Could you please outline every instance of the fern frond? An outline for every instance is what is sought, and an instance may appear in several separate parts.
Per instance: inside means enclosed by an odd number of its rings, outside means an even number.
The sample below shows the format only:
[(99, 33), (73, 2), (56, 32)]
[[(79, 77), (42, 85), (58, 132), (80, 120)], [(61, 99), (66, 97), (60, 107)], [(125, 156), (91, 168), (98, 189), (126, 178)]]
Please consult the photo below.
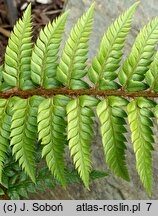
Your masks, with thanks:
[(115, 21), (108, 29), (106, 33), (105, 33), (101, 42), (99, 51), (98, 56), (94, 58), (92, 62), (92, 66), (89, 68), (88, 75), (90, 80), (94, 83), (96, 88), (99, 89), (105, 90), (110, 89), (117, 89), (119, 88), (119, 84), (114, 81), (117, 77), (117, 74), (114, 72), (119, 68), (122, 55), (123, 55), (122, 50), (124, 46), (124, 42), (127, 35), (130, 29), (132, 18), (133, 15), (135, 10), (138, 5), (137, 1), (135, 4), (131, 6), (131, 7), (115, 20)]
[(116, 175), (128, 181), (129, 181), (129, 176), (127, 168), (125, 162), (125, 153), (126, 147), (125, 145), (126, 139), (124, 135), (127, 131), (124, 125), (126, 124), (125, 119), (123, 118), (127, 117), (127, 113), (123, 110), (123, 106), (126, 106), (128, 102), (127, 100), (120, 97), (112, 96), (111, 96), (106, 99), (103, 100), (98, 104), (97, 109), (97, 114), (100, 120), (101, 124), (102, 143), (103, 143), (104, 150), (106, 161), (106, 162), (111, 169), (114, 173)]
[(80, 97), (75, 99), (69, 102), (67, 106), (68, 129), (68, 136), (70, 152), (71, 156), (73, 156), (73, 160), (76, 168), (85, 186), (85, 187), (89, 189), (89, 175), (91, 170), (90, 149), (90, 144), (89, 144), (92, 139), (93, 130), (92, 129), (93, 122), (92, 118), (94, 115), (94, 113), (90, 107), (94, 106), (98, 103), (98, 99), (88, 96), (82, 96)]
[(60, 84), (58, 80), (57, 82), (56, 76), (57, 62), (58, 58), (58, 54), (62, 37), (62, 32), (63, 34), (65, 24), (68, 16), (68, 12), (65, 12), (64, 14), (59, 17), (54, 21), (45, 26), (46, 27), (42, 30), (41, 30), (35, 46), (32, 53), (31, 66), (31, 77), (34, 82), (42, 87), (47, 89), (56, 87), (60, 86)]
[(158, 51), (157, 51), (154, 57), (154, 59), (150, 66), (148, 71), (147, 71), (145, 76), (147, 84), (148, 84), (153, 91), (158, 92), (158, 81), (157, 83), (158, 77)]
[(3, 78), (4, 66), (5, 65), (1, 65), (0, 68), (0, 92), (6, 91), (7, 90), (11, 88), (4, 80)]
[(42, 99), (42, 98), (37, 96), (33, 96), (33, 97), (27, 99), (23, 99), (19, 98), (15, 104), (13, 109), (14, 111), (12, 118), (11, 131), (11, 136), (10, 134), (11, 140), (10, 144), (12, 147), (12, 152), (15, 156), (16, 160), (18, 160), (20, 165), (25, 172), (29, 175), (33, 182), (35, 182), (35, 163), (34, 158), (35, 150), (34, 146), (37, 134), (37, 111), (39, 103), (41, 103)]
[(85, 67), (86, 67), (87, 56), (88, 50), (88, 46), (87, 42), (88, 42), (91, 31), (93, 21), (94, 5), (93, 3), (92, 5), (86, 13), (79, 19), (77, 23), (72, 30), (68, 39), (65, 45), (60, 61), (57, 71), (57, 79), (65, 86), (71, 89), (80, 89), (87, 88), (88, 84), (82, 80), (86, 73)]
[(136, 167), (140, 176), (140, 178), (149, 195), (151, 194), (152, 182), (152, 161), (151, 152), (153, 149), (152, 144), (154, 141), (153, 136), (153, 132), (151, 128), (152, 128), (153, 124), (150, 118), (155, 117), (150, 109), (151, 108), (152, 108), (156, 105), (154, 104), (156, 103), (151, 100), (143, 98), (144, 97), (139, 97), (139, 98), (132, 100), (127, 106), (128, 116), (128, 120), (130, 124), (130, 128), (132, 133), (131, 138), (134, 145), (134, 150), (136, 157)]
[(13, 31), (9, 40), (7, 48), (6, 47), (5, 62), (3, 76), (5, 81), (11, 86), (13, 86), (19, 88), (23, 90), (31, 89), (33, 86), (33, 84), (30, 77), (30, 67), (32, 48), (32, 44), (31, 40), (32, 36), (32, 32), (31, 11), (31, 4), (30, 4), (24, 13), (22, 20), (20, 18), (19, 20), (14, 27)]
[(156, 105), (154, 109), (154, 115), (156, 118), (158, 124), (158, 105)]
[(54, 176), (59, 180), (64, 187), (66, 186), (66, 182), (64, 166), (64, 160), (63, 153), (64, 155), (65, 134), (66, 124), (65, 120), (66, 112), (66, 105), (70, 99), (65, 96), (57, 95), (52, 98), (46, 99), (40, 104), (38, 111), (38, 126), (39, 140), (41, 140), (41, 144), (45, 145), (42, 151), (42, 156), (45, 156), (48, 167), (51, 171)]
[(148, 85), (145, 83), (143, 81), (145, 77), (145, 73), (146, 73), (150, 64), (151, 64), (155, 46), (158, 40), (158, 17), (157, 17), (151, 21), (142, 29), (138, 35), (132, 48), (131, 52), (128, 57), (123, 64), (122, 68), (119, 73), (119, 80), (123, 87), (129, 91), (139, 91), (144, 90), (148, 88)]
[(11, 123), (11, 116), (8, 115), (7, 106), (9, 102), (9, 100), (4, 99), (0, 99), (0, 183), (1, 181), (3, 168), (4, 160), (5, 162), (5, 157), (7, 153), (9, 146), (10, 127)]

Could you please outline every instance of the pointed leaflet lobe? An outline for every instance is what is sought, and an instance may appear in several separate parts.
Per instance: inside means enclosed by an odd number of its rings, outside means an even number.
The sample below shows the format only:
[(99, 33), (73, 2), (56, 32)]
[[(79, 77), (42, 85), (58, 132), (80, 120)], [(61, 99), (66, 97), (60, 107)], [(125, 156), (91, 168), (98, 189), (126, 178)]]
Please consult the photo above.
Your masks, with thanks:
[(143, 82), (145, 75), (152, 60), (152, 59), (154, 52), (154, 48), (158, 40), (158, 17), (157, 17), (151, 21), (142, 29), (138, 35), (132, 48), (131, 52), (123, 64), (122, 68), (119, 72), (119, 80), (123, 87), (129, 91), (139, 91), (147, 89), (147, 84)]
[(66, 104), (71, 100), (67, 97), (62, 95), (57, 95), (52, 98), (45, 99), (40, 105), (38, 111), (38, 126), (39, 140), (41, 140), (41, 144), (44, 145), (42, 152), (42, 156), (45, 156), (48, 168), (50, 169), (52, 173), (61, 183), (64, 187), (66, 186), (66, 182), (64, 166), (64, 156), (63, 158), (65, 141), (66, 139), (65, 134), (66, 124), (65, 120), (66, 114)]
[(68, 133), (69, 147), (71, 156), (73, 156), (73, 160), (76, 168), (86, 188), (89, 188), (89, 175), (91, 170), (90, 149), (90, 144), (89, 144), (92, 139), (93, 130), (92, 129), (93, 122), (92, 118), (94, 115), (94, 113), (90, 107), (95, 106), (98, 102), (98, 100), (90, 96), (81, 96), (81, 97), (74, 99), (68, 103), (67, 107), (68, 129)]
[(5, 81), (11, 86), (13, 86), (19, 88), (23, 90), (31, 89), (33, 86), (33, 84), (30, 78), (30, 66), (31, 60), (32, 44), (31, 40), (32, 34), (31, 10), (31, 5), (29, 5), (24, 13), (22, 20), (20, 18), (19, 20), (14, 27), (13, 31), (8, 42), (8, 45), (6, 49), (5, 60), (4, 70), (3, 75)]
[(87, 42), (88, 42), (91, 31), (93, 19), (94, 8), (94, 4), (92, 4), (92, 5), (89, 9), (78, 21), (72, 30), (63, 50), (59, 65), (57, 71), (57, 79), (65, 86), (71, 89), (80, 89), (87, 88), (88, 84), (81, 79), (85, 76), (86, 72), (85, 68), (86, 66), (87, 56), (88, 50), (88, 46)]
[(9, 147), (9, 141), (10, 131), (11, 119), (9, 107), (9, 100), (4, 99), (0, 99), (0, 183), (1, 181), (3, 168), (4, 160), (5, 162), (5, 157), (8, 151)]
[(12, 87), (8, 85), (8, 83), (3, 80), (3, 77), (4, 65), (1, 65), (0, 68), (0, 92), (3, 91), (5, 91), (11, 88)]
[(149, 109), (155, 106), (155, 103), (151, 100), (141, 97), (136, 99), (135, 99), (130, 102), (127, 107), (128, 115), (128, 119), (130, 126), (131, 131), (132, 133), (131, 138), (134, 145), (134, 150), (136, 157), (136, 167), (141, 180), (149, 195), (151, 194), (152, 180), (152, 161), (151, 152), (153, 149), (152, 144), (154, 141), (153, 136), (153, 132), (151, 128), (152, 128), (153, 124), (150, 118), (154, 117), (152, 111)]
[(44, 29), (40, 31), (40, 33), (33, 50), (31, 61), (31, 77), (34, 82), (44, 88), (49, 89), (47, 88), (52, 88), (60, 86), (60, 83), (57, 81), (56, 76), (57, 62), (58, 58), (58, 54), (62, 37), (62, 34), (64, 30), (65, 23), (67, 19), (68, 15), (68, 12), (65, 12), (64, 14), (60, 16), (54, 21), (53, 22), (46, 25)]
[(158, 50), (157, 53), (156, 53), (153, 61), (150, 66), (148, 71), (147, 72), (145, 76), (147, 84), (150, 86), (153, 91), (158, 92), (158, 81), (157, 83), (158, 77)]
[(89, 69), (88, 74), (90, 80), (95, 84), (96, 88), (104, 90), (111, 89), (116, 89), (120, 86), (113, 80), (115, 80), (117, 76), (115, 71), (119, 68), (122, 55), (122, 50), (124, 46), (124, 42), (127, 35), (130, 29), (133, 14), (138, 4), (138, 2), (137, 2), (128, 9), (127, 11), (117, 18), (115, 22), (109, 27), (107, 31), (104, 35), (101, 43), (99, 52), (97, 57), (93, 58), (92, 65)]
[(15, 156), (16, 160), (18, 160), (19, 164), (25, 172), (29, 175), (33, 182), (35, 182), (35, 162), (34, 158), (35, 150), (35, 146), (34, 146), (37, 134), (37, 110), (38, 106), (41, 102), (43, 100), (42, 97), (36, 96), (32, 96), (31, 98), (25, 99), (18, 98), (18, 100), (14, 106), (13, 111), (14, 109), (13, 117), (12, 115), (11, 134), (11, 140), (10, 144), (12, 147), (12, 152)]
[(128, 181), (129, 181), (129, 176), (127, 168), (125, 162), (125, 153), (126, 147), (125, 145), (126, 139), (124, 135), (127, 131), (125, 127), (126, 123), (124, 118), (127, 116), (125, 111), (123, 110), (123, 106), (126, 106), (128, 102), (127, 100), (120, 97), (115, 96), (111, 96), (106, 99), (103, 100), (98, 104), (97, 109), (97, 114), (101, 123), (101, 127), (102, 141), (103, 144), (106, 161), (106, 162), (113, 172), (116, 175)]

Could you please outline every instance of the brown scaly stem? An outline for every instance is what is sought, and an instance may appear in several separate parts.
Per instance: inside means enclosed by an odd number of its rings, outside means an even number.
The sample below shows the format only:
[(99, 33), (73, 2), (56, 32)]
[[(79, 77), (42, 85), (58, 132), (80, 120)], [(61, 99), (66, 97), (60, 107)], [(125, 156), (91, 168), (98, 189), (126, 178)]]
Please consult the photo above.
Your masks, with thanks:
[(101, 97), (112, 96), (110, 95), (117, 96), (127, 97), (131, 98), (138, 97), (157, 98), (158, 97), (158, 93), (147, 90), (146, 91), (132, 92), (127, 92), (127, 91), (122, 89), (114, 90), (105, 90), (107, 91), (101, 90), (97, 90), (93, 88), (76, 90), (67, 89), (67, 88), (48, 89), (36, 88), (36, 89), (24, 91), (15, 89), (12, 89), (4, 92), (0, 92), (0, 98), (6, 98), (6, 99), (14, 96), (18, 96), (22, 98), (26, 98), (30, 97), (34, 95), (44, 96), (45, 97), (50, 97), (59, 94), (70, 96), (74, 96), (75, 97), (83, 95), (88, 95)]
[(7, 195), (6, 188), (1, 184), (0, 183), (0, 188), (2, 188), (5, 193), (4, 195), (0, 196), (0, 199), (3, 200), (10, 200), (9, 196)]

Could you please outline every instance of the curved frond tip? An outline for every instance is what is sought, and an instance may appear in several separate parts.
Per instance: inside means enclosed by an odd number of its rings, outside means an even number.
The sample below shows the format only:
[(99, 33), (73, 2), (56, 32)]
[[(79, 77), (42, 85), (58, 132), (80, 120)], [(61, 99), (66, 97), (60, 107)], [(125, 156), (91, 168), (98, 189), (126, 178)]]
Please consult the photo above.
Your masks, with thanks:
[(128, 33), (130, 29), (133, 15), (135, 10), (138, 5), (138, 2), (134, 4), (111, 24), (107, 31), (104, 35), (100, 45), (100, 50), (99, 48), (98, 56), (94, 58), (88, 72), (89, 79), (95, 84), (95, 88), (103, 90), (116, 89), (117, 89), (121, 86), (115, 81), (114, 81), (117, 77), (116, 70), (119, 68), (123, 53), (122, 50), (124, 46), (124, 42)]
[(40, 86), (47, 89), (51, 88), (55, 88), (60, 86), (59, 82), (56, 78), (56, 72), (58, 63), (57, 62), (58, 58), (58, 54), (65, 25), (68, 15), (68, 11), (67, 11), (56, 19), (55, 21), (46, 25), (44, 29), (40, 31), (39, 35), (32, 53), (31, 64), (31, 77), (34, 82)]
[(31, 10), (31, 4), (30, 4), (24, 13), (23, 18), (18, 20), (9, 39), (7, 49), (6, 47), (5, 60), (4, 69), (3, 73), (3, 77), (6, 83), (10, 86), (16, 87), (23, 90), (32, 89), (33, 87), (33, 83), (30, 76), (30, 65), (31, 61), (32, 45), (32, 31)]
[(103, 100), (98, 104), (97, 109), (97, 114), (101, 123), (101, 130), (102, 140), (106, 161), (106, 162), (113, 172), (116, 175), (128, 181), (129, 181), (129, 176), (125, 161), (125, 153), (126, 147), (125, 145), (126, 139), (124, 135), (127, 131), (125, 127), (126, 123), (124, 119), (127, 115), (123, 109), (122, 110), (123, 106), (127, 105), (128, 101), (122, 98), (112, 96), (108, 98)]
[(54, 97), (49, 99), (45, 99), (40, 105), (38, 111), (38, 126), (39, 140), (41, 140), (41, 144), (45, 146), (43, 147), (42, 152), (42, 156), (46, 157), (46, 161), (49, 169), (50, 169), (52, 173), (57, 179), (64, 187), (66, 186), (65, 167), (64, 162), (64, 158), (63, 153), (64, 155), (65, 141), (66, 137), (65, 136), (66, 124), (65, 120), (66, 112), (66, 105), (69, 101), (69, 97), (63, 96), (58, 95)]
[(148, 68), (152, 61), (152, 58), (154, 53), (154, 49), (158, 41), (158, 17), (157, 17), (151, 21), (141, 30), (136, 39), (131, 51), (129, 55), (123, 64), (123, 65), (118, 75), (119, 80), (123, 87), (129, 91), (140, 91), (144, 90), (148, 88), (148, 86), (144, 81), (146, 72), (148, 71)]
[(64, 47), (62, 54), (57, 71), (57, 79), (65, 86), (71, 89), (79, 89), (88, 88), (88, 84), (81, 79), (87, 74), (86, 69), (85, 71), (87, 58), (88, 48), (88, 42), (92, 27), (94, 10), (94, 4), (91, 5), (91, 6), (85, 14), (80, 18), (71, 31), (70, 35)]
[(85, 186), (85, 187), (89, 189), (89, 184), (91, 167), (90, 150), (90, 142), (92, 139), (93, 130), (92, 129), (93, 122), (92, 118), (94, 114), (92, 110), (89, 106), (93, 106), (99, 101), (97, 101), (89, 96), (87, 97), (81, 96), (80, 98), (76, 99), (74, 99), (68, 103), (67, 107), (68, 129), (68, 135), (69, 147), (71, 156), (73, 156), (73, 160), (76, 168)]
[(127, 107), (128, 115), (128, 120), (130, 125), (131, 133), (132, 131), (131, 139), (134, 145), (134, 152), (136, 156), (136, 167), (140, 176), (140, 178), (149, 195), (151, 195), (152, 183), (152, 157), (151, 152), (153, 149), (152, 143), (154, 143), (152, 127), (153, 127), (153, 124), (150, 118), (154, 117), (154, 116), (150, 109), (151, 108), (155, 105), (152, 100), (148, 100), (144, 98), (137, 98), (139, 99), (135, 99), (129, 103)]

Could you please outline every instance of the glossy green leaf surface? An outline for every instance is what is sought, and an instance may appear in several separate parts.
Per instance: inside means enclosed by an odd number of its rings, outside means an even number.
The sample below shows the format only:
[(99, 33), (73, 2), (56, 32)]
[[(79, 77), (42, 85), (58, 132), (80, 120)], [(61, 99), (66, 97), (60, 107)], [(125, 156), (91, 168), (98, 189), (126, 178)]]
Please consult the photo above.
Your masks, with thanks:
[(50, 169), (52, 173), (61, 183), (65, 188), (66, 184), (64, 160), (64, 155), (63, 157), (64, 151), (65, 139), (67, 138), (65, 137), (66, 125), (65, 119), (66, 113), (66, 105), (69, 101), (69, 97), (63, 96), (58, 95), (54, 97), (49, 99), (45, 99), (40, 105), (38, 111), (38, 126), (39, 140), (41, 140), (41, 144), (44, 145), (42, 152), (42, 156), (45, 156), (48, 168)]
[(4, 160), (5, 162), (5, 157), (7, 153), (9, 146), (10, 127), (11, 121), (11, 116), (9, 114), (8, 101), (5, 99), (0, 99), (0, 183), (1, 181), (3, 168)]
[(155, 46), (158, 41), (158, 18), (156, 17), (151, 21), (141, 30), (136, 39), (129, 55), (126, 60), (125, 60), (121, 69), (118, 76), (120, 82), (123, 87), (129, 91), (140, 91), (144, 90), (148, 88), (148, 85), (144, 82), (143, 82), (145, 78), (145, 74), (148, 70), (148, 66), (151, 64)]
[(12, 32), (8, 42), (8, 45), (6, 49), (5, 58), (5, 62), (4, 66), (3, 77), (7, 84), (11, 86), (16, 87), (23, 90), (32, 89), (33, 87), (33, 83), (30, 76), (31, 61), (32, 45), (32, 31), (31, 10), (31, 4), (30, 4), (25, 11), (22, 19), (19, 19), (14, 27), (13, 32)]
[(129, 103), (127, 107), (128, 115), (128, 119), (130, 126), (131, 133), (131, 138), (133, 145), (134, 151), (136, 158), (136, 168), (140, 177), (141, 180), (149, 195), (151, 194), (152, 184), (152, 159), (151, 152), (153, 149), (152, 143), (154, 143), (152, 127), (153, 127), (153, 124), (151, 118), (154, 117), (154, 116), (150, 108), (153, 108), (154, 104), (153, 101), (142, 98), (138, 98), (134, 100), (133, 100)]
[(16, 160), (18, 160), (20, 165), (25, 172), (29, 175), (33, 182), (35, 182), (35, 168), (34, 159), (35, 149), (34, 147), (35, 141), (37, 137), (37, 109), (42, 99), (41, 97), (34, 96), (32, 97), (27, 99), (23, 99), (19, 98), (15, 104), (13, 110), (14, 112), (12, 117), (11, 130), (11, 140), (10, 144), (12, 148), (12, 152), (15, 156)]
[(93, 122), (92, 117), (94, 116), (94, 112), (92, 110), (88, 105), (89, 103), (90, 107), (92, 105), (91, 101), (95, 98), (81, 98), (82, 96), (80, 98), (70, 101), (67, 106), (67, 111), (68, 131), (68, 136), (67, 136), (69, 143), (69, 147), (71, 156), (73, 156), (73, 160), (76, 168), (85, 186), (85, 187), (89, 189), (89, 181), (91, 168), (90, 147), (90, 142), (92, 139), (93, 130), (92, 129)]
[(135, 10), (138, 5), (138, 2), (134, 4), (111, 24), (107, 31), (104, 35), (101, 42), (100, 47), (98, 54), (98, 56), (94, 58), (92, 62), (92, 66), (89, 69), (88, 74), (89, 78), (95, 85), (97, 89), (107, 90), (110, 89), (117, 89), (119, 88), (119, 84), (113, 80), (117, 79), (116, 70), (119, 68), (123, 53), (122, 50), (124, 46), (124, 42), (127, 35), (130, 29), (132, 18), (133, 15)]
[[(101, 123), (101, 127), (100, 130), (101, 130), (102, 140), (104, 151), (106, 162), (115, 175), (119, 176), (128, 181), (129, 181), (129, 176), (125, 161), (125, 153), (126, 147), (125, 145), (126, 139), (124, 135), (127, 131), (125, 127), (126, 123), (125, 119), (124, 119), (127, 115), (125, 111), (121, 108), (129, 102), (123, 98), (119, 98), (113, 96), (103, 100), (98, 104), (97, 109), (97, 114)], [(113, 100), (117, 101), (118, 98), (119, 101), (116, 105)]]
[(62, 84), (71, 89), (81, 89), (88, 88), (88, 84), (84, 81), (82, 79), (86, 74), (87, 72), (85, 68), (86, 68), (87, 55), (88, 51), (88, 42), (91, 31), (93, 21), (94, 5), (95, 4), (92, 4), (88, 11), (80, 18), (74, 27), (71, 31), (70, 35), (64, 47), (57, 71), (57, 78)]
[(62, 37), (62, 34), (64, 30), (65, 23), (67, 19), (68, 15), (68, 12), (65, 12), (64, 14), (59, 17), (54, 21), (53, 22), (46, 25), (44, 29), (40, 31), (39, 35), (32, 53), (31, 64), (31, 77), (34, 82), (40, 86), (47, 89), (52, 88), (54, 88), (60, 86), (59, 82), (56, 78), (56, 72), (58, 63), (57, 62), (58, 58), (58, 54)]
[(153, 91), (158, 92), (158, 81), (157, 83), (158, 77), (158, 53), (157, 51), (154, 57), (154, 59), (150, 66), (148, 71), (147, 71), (145, 76), (147, 84), (150, 86)]

